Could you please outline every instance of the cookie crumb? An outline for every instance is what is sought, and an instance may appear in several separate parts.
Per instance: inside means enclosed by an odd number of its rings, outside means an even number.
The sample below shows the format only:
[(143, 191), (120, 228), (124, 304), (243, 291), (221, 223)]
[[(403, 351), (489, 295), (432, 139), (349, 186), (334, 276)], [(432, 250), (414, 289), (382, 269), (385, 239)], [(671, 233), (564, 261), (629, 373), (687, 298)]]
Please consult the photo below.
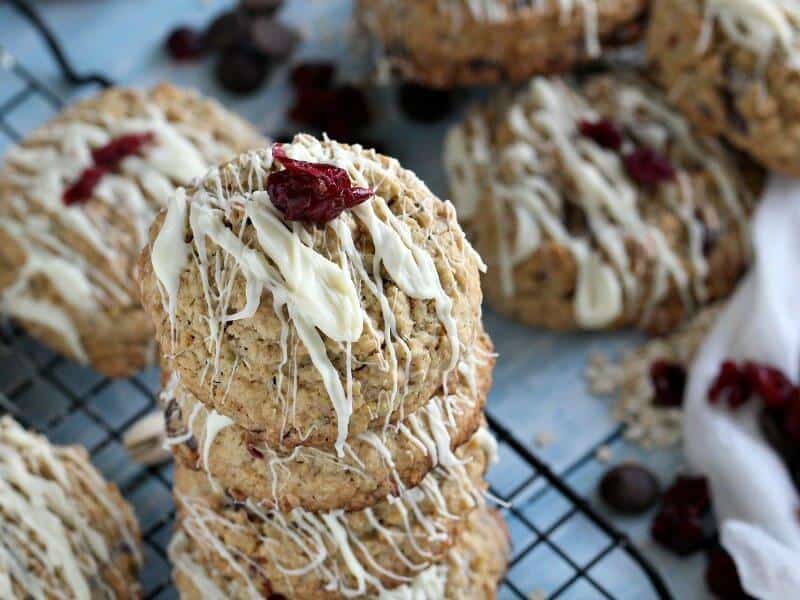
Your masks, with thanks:
[(545, 448), (550, 445), (555, 441), (555, 435), (550, 431), (544, 430), (536, 434), (534, 438), (534, 443), (537, 448)]
[(642, 345), (627, 351), (617, 361), (599, 353), (591, 355), (585, 373), (589, 392), (595, 395), (614, 397), (613, 415), (615, 419), (627, 425), (625, 437), (647, 449), (667, 448), (680, 442), (682, 427), (682, 409), (678, 407), (663, 408), (654, 405), (655, 395), (650, 374), (650, 367), (656, 360), (665, 360), (686, 366), (690, 363), (720, 310), (721, 303), (717, 303), (702, 310), (693, 318), (670, 335), (651, 339)]

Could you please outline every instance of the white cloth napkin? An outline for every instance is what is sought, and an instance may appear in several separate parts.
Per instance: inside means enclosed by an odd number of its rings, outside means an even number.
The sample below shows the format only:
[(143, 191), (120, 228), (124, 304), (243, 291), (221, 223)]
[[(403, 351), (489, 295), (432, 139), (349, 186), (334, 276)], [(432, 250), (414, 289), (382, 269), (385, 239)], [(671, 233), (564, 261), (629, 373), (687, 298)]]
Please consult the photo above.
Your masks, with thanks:
[(734, 413), (722, 405), (711, 405), (707, 399), (707, 392), (724, 359), (756, 361), (778, 367), (796, 384), (800, 378), (800, 183), (773, 175), (755, 216), (753, 227), (755, 260), (752, 268), (722, 312), (691, 366), (685, 400), (684, 447), (690, 466), (708, 477), (723, 545), (736, 562), (745, 590), (755, 597), (766, 600), (786, 600), (800, 597), (800, 497), (783, 462), (761, 434), (757, 421), (758, 407), (749, 405)]

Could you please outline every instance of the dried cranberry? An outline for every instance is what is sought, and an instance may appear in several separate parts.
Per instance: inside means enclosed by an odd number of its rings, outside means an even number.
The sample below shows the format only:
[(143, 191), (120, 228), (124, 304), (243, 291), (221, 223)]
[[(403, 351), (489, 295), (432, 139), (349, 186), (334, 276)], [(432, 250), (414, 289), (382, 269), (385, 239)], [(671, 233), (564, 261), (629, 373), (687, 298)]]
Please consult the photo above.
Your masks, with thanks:
[(592, 140), (601, 147), (613, 150), (619, 150), (622, 145), (622, 134), (614, 123), (608, 120), (600, 120), (598, 121), (581, 121), (579, 124), (579, 130), (582, 135)]
[(94, 191), (100, 180), (108, 171), (105, 167), (99, 166), (86, 167), (77, 180), (67, 187), (63, 194), (62, 199), (65, 205), (69, 206), (78, 203), (83, 203), (90, 199)]
[(653, 186), (664, 182), (673, 180), (676, 174), (674, 169), (669, 162), (667, 158), (650, 148), (646, 147), (640, 147), (632, 152), (624, 156), (623, 161), (626, 169), (631, 178), (638, 183), (642, 185)]
[(702, 516), (708, 512), (711, 506), (711, 498), (707, 480), (703, 477), (679, 476), (675, 481), (671, 487), (666, 490), (662, 498), (662, 504), (666, 507), (674, 507), (683, 510), (690, 510), (698, 516)]
[(352, 186), (348, 174), (342, 169), (332, 165), (308, 162), (291, 159), (287, 156), (281, 145), (275, 144), (273, 148), (273, 157), (283, 165), (284, 169), (270, 174), (267, 181), (267, 189), (270, 199), (289, 221), (305, 221), (319, 225), (323, 225), (335, 218), (345, 210), (360, 204), (373, 196), (372, 190)]
[(734, 361), (723, 361), (719, 372), (712, 384), (708, 392), (708, 399), (713, 405), (722, 401), (727, 402), (730, 408), (735, 410), (747, 402), (751, 394), (750, 381), (747, 375)]
[(681, 556), (689, 555), (701, 549), (707, 545), (708, 539), (701, 519), (693, 510), (680, 508), (672, 506), (665, 506), (656, 516), (651, 525), (651, 535), (654, 540), (666, 548)]
[(290, 80), (295, 89), (300, 90), (326, 90), (332, 87), (336, 70), (335, 63), (323, 61), (310, 62), (301, 63), (292, 68), (290, 75)]
[(204, 37), (200, 32), (188, 27), (178, 27), (169, 34), (166, 41), (166, 50), (173, 59), (183, 61), (198, 59), (204, 55), (206, 51), (206, 47), (204, 41)]
[(399, 87), (397, 94), (398, 104), (408, 118), (415, 121), (429, 123), (441, 120), (451, 112), (453, 105), (453, 95), (451, 91), (434, 89), (414, 84), (404, 84)]
[(772, 367), (751, 362), (746, 362), (742, 368), (749, 383), (750, 389), (760, 397), (766, 407), (771, 408), (780, 408), (786, 405), (795, 390), (794, 386), (788, 378), (780, 371)]
[(652, 363), (650, 370), (650, 378), (655, 392), (654, 405), (661, 407), (678, 407), (682, 405), (684, 392), (686, 383), (686, 373), (685, 369), (681, 364), (664, 360), (659, 360)]
[(246, 447), (250, 455), (254, 458), (259, 460), (264, 458), (264, 455), (262, 451), (258, 449), (255, 445), (251, 443), (247, 443)]
[(102, 147), (92, 150), (92, 157), (94, 162), (97, 166), (101, 166), (111, 169), (115, 168), (124, 158), (140, 153), (145, 145), (153, 141), (154, 135), (150, 132), (142, 134), (131, 134), (120, 136), (112, 140)]
[(752, 598), (743, 589), (737, 568), (731, 556), (720, 546), (709, 551), (708, 562), (705, 573), (705, 579), (708, 589), (714, 596), (723, 600), (746, 600)]

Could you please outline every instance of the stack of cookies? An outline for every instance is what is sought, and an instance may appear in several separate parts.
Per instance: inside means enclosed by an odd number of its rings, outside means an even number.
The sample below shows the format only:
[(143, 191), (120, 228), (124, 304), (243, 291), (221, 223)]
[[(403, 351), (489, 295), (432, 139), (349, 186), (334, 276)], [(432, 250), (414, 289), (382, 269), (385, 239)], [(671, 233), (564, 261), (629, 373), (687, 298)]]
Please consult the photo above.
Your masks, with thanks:
[(420, 598), (492, 598), (506, 566), (508, 540), (501, 521), (485, 507), (483, 474), (497, 452), (482, 415), (493, 366), (492, 347), (481, 322), (480, 260), (458, 225), (452, 205), (436, 198), (414, 174), (376, 152), (300, 134), (292, 143), (244, 154), (176, 193), (153, 226), (138, 268), (143, 305), (154, 322), (166, 369), (164, 392), (168, 437), (176, 459), (175, 490), (180, 522), (171, 549), (177, 584), (183, 598), (330, 598), (353, 597)]

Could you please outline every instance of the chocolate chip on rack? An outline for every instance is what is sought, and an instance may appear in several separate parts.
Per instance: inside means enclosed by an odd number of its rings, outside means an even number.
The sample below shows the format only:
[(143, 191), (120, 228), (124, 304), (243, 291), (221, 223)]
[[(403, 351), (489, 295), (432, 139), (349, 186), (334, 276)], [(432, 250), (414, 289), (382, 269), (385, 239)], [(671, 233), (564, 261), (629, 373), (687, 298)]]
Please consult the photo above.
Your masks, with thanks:
[(619, 465), (609, 470), (601, 480), (598, 491), (601, 498), (606, 504), (617, 512), (629, 515), (635, 515), (643, 513), (655, 506), (660, 494), (660, 483), (653, 473), (642, 465), (630, 462)]

